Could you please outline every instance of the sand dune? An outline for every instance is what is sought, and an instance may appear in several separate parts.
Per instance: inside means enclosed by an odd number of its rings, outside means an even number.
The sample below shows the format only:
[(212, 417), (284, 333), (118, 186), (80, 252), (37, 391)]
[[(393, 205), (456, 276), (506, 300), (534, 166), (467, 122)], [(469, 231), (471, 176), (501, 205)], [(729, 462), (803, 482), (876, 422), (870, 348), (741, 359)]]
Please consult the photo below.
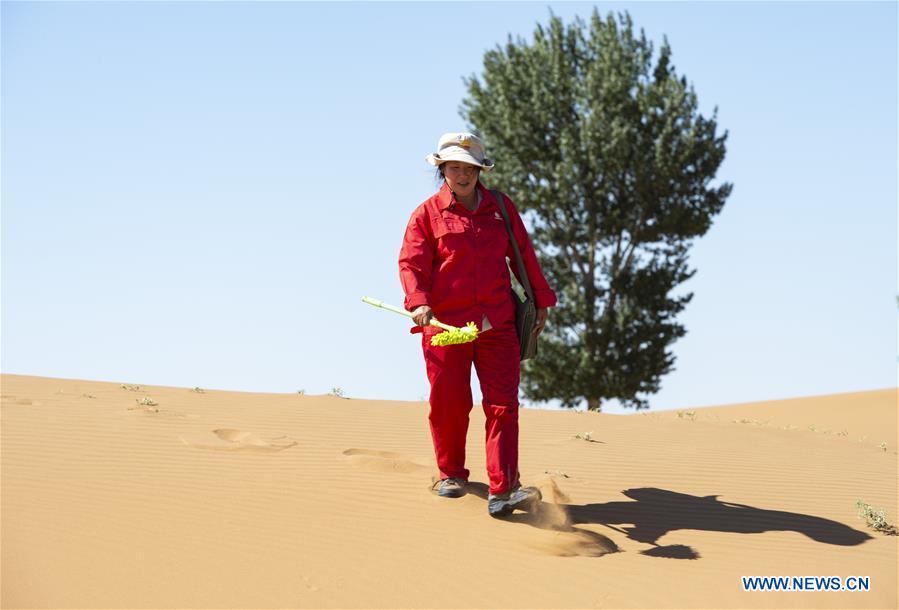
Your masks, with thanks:
[[(0, 571), (3, 608), (220, 608), (243, 607), (354, 608), (612, 608), (897, 608), (897, 538), (872, 531), (857, 516), (857, 499), (886, 510), (891, 522), (897, 522), (897, 391), (889, 390), (627, 416), (523, 409), (521, 417), (521, 469), (524, 482), (541, 487), (545, 498), (539, 512), (495, 520), (486, 515), (482, 412), (474, 408), (469, 436), (470, 490), (463, 499), (440, 499), (429, 491), (435, 471), (424, 404), (297, 395), (249, 393), (3, 375), (0, 414), (2, 550)], [(744, 592), (740, 576), (870, 576), (868, 592)]]

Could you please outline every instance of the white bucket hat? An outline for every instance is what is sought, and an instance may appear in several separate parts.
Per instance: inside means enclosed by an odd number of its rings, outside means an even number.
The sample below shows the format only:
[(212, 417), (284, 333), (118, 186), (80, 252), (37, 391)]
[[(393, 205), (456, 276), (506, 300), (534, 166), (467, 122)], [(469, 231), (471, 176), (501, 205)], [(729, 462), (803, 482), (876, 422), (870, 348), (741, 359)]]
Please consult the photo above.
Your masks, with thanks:
[(443, 133), (438, 142), (438, 151), (426, 156), (426, 161), (436, 167), (447, 161), (457, 161), (479, 166), (486, 172), (491, 170), (494, 165), (493, 161), (486, 158), (484, 145), (480, 138), (474, 134), (462, 132)]

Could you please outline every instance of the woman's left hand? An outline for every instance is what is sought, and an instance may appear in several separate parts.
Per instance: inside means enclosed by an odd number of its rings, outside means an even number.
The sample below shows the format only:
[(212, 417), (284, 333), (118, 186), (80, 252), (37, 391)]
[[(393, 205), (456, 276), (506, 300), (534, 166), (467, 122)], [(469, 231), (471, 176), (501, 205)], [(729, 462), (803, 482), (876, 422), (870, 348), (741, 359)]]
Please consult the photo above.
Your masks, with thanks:
[(548, 308), (538, 308), (537, 310), (536, 323), (533, 332), (536, 337), (542, 332), (548, 317)]

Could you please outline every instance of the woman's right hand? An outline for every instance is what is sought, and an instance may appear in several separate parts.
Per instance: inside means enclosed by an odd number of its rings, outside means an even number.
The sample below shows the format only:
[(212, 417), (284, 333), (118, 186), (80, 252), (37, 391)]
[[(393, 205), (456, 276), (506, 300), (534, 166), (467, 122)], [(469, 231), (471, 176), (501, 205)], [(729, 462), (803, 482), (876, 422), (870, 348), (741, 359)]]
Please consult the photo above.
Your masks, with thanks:
[(412, 313), (412, 318), (418, 326), (427, 326), (433, 317), (433, 311), (428, 305), (422, 305), (414, 310)]

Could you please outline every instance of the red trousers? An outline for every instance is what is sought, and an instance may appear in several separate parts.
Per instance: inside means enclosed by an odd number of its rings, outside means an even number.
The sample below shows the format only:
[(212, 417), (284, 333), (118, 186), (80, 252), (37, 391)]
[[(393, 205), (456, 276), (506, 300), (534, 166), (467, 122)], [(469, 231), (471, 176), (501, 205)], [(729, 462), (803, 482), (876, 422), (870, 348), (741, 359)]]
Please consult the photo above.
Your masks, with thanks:
[(459, 478), (468, 481), (469, 471), (465, 467), (465, 447), (470, 414), (473, 404), (470, 376), (472, 363), (476, 369), (483, 397), (483, 408), (486, 418), (486, 462), (489, 481), (489, 492), (493, 494), (503, 493), (519, 484), (518, 459), (518, 394), (520, 374), (519, 345), (514, 323), (510, 322), (479, 334), (478, 339), (471, 343), (436, 347), (430, 345), (431, 327), (423, 334), (422, 341), (427, 373), (431, 386), (429, 424), (441, 478)]

